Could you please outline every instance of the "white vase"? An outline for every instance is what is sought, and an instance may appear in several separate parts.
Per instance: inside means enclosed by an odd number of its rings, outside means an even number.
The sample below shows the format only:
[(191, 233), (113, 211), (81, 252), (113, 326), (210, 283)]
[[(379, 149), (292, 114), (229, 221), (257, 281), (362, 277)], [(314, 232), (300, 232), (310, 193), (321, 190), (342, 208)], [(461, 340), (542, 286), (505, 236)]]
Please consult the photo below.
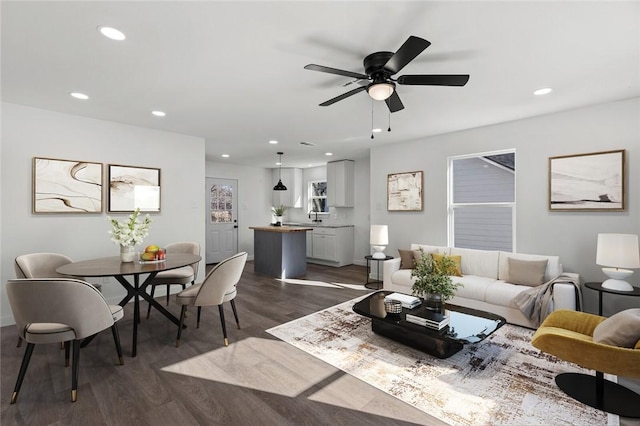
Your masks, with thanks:
[(283, 220), (283, 216), (276, 216), (276, 225), (280, 226), (281, 224), (282, 226)]
[(121, 262), (133, 262), (135, 259), (135, 246), (131, 245), (132, 246), (120, 246), (120, 252)]

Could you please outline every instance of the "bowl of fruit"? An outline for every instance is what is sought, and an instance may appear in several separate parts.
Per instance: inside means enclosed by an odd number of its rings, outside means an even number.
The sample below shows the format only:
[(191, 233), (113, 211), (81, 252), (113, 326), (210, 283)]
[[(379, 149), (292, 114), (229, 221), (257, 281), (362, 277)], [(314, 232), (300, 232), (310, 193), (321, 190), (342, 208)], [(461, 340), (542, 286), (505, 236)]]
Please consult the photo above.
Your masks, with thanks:
[(145, 250), (139, 253), (139, 258), (141, 262), (160, 262), (166, 260), (166, 254), (165, 250), (157, 245), (150, 245), (145, 248)]

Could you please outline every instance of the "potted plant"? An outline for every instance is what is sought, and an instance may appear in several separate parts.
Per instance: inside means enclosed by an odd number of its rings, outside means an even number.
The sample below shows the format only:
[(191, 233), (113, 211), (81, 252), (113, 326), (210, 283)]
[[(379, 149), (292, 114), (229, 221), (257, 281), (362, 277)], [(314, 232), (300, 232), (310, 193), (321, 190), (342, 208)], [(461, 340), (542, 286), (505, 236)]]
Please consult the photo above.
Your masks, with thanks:
[(413, 295), (424, 298), (427, 309), (441, 311), (445, 302), (455, 296), (456, 289), (461, 285), (458, 283), (453, 283), (451, 277), (455, 272), (456, 268), (456, 264), (452, 258), (444, 255), (436, 261), (431, 254), (426, 254), (421, 250), (421, 257), (415, 261), (415, 266), (410, 275), (415, 278), (412, 288)]
[(282, 205), (277, 205), (279, 206), (272, 207), (272, 212), (276, 218), (276, 226), (281, 226), (282, 224), (283, 219), (282, 217), (286, 211), (287, 210), (286, 206)]

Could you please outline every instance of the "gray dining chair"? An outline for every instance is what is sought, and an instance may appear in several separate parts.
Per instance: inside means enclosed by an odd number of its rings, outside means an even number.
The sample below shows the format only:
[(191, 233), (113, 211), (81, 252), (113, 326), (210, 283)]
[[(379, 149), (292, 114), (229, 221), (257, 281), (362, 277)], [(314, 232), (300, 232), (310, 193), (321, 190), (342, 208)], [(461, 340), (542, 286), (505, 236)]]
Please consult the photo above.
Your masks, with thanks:
[[(16, 278), (73, 278), (77, 279), (77, 277), (72, 277), (57, 273), (56, 270), (59, 267), (73, 262), (71, 258), (61, 254), (55, 253), (41, 252), (43, 253), (33, 253), (21, 255), (15, 258), (14, 266)], [(100, 292), (102, 287), (100, 284), (93, 284)], [(22, 338), (18, 339), (17, 347), (20, 347), (22, 343)]]
[[(198, 267), (199, 261), (191, 265), (175, 269), (159, 272), (149, 285), (151, 289), (150, 297), (154, 297), (156, 286), (161, 285), (166, 285), (166, 305), (169, 305), (170, 295), (170, 285), (181, 285), (183, 290), (185, 289), (187, 284), (194, 284), (197, 277)], [(167, 257), (174, 253), (179, 253), (200, 255), (200, 245), (196, 242), (176, 242), (168, 244), (165, 248)], [(147, 319), (150, 317), (151, 308), (151, 304), (148, 304)]]
[(197, 328), (199, 328), (201, 315), (201, 307), (218, 305), (225, 346), (228, 346), (228, 340), (224, 316), (223, 303), (229, 301), (232, 307), (238, 330), (240, 326), (237, 311), (234, 300), (237, 294), (237, 284), (241, 277), (247, 258), (247, 252), (241, 252), (218, 263), (207, 275), (202, 283), (193, 285), (177, 294), (177, 303), (182, 305), (180, 320), (176, 342), (176, 347), (180, 346), (181, 334), (184, 322), (187, 306), (194, 306), (198, 307), (197, 314)]
[(72, 344), (72, 376), (71, 399), (74, 403), (77, 398), (77, 391), (81, 340), (94, 335), (106, 329), (111, 328), (120, 365), (124, 365), (118, 330), (116, 322), (123, 317), (123, 308), (118, 305), (109, 305), (99, 291), (91, 284), (77, 279), (59, 278), (47, 279), (14, 279), (7, 282), (6, 291), (20, 337), (28, 343), (26, 348), (11, 399), (11, 405), (16, 402), (23, 381), (35, 346), (37, 344), (64, 342), (68, 352), (70, 340)]

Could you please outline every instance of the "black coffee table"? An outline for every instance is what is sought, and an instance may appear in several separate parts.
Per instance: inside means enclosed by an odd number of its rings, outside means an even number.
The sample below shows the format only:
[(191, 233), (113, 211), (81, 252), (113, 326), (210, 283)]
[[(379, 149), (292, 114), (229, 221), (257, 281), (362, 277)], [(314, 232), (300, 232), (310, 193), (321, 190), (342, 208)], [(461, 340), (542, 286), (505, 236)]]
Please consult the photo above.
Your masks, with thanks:
[(464, 344), (480, 342), (506, 323), (505, 318), (491, 313), (455, 305), (446, 304), (446, 310), (450, 318), (449, 325), (440, 330), (436, 330), (405, 321), (406, 314), (419, 311), (422, 307), (417, 307), (411, 310), (403, 307), (401, 314), (387, 314), (385, 318), (380, 318), (373, 315), (370, 308), (371, 300), (382, 292), (385, 296), (394, 292), (388, 291), (379, 291), (372, 294), (353, 305), (353, 311), (361, 315), (371, 318), (373, 332), (440, 358), (448, 358), (462, 349)]

